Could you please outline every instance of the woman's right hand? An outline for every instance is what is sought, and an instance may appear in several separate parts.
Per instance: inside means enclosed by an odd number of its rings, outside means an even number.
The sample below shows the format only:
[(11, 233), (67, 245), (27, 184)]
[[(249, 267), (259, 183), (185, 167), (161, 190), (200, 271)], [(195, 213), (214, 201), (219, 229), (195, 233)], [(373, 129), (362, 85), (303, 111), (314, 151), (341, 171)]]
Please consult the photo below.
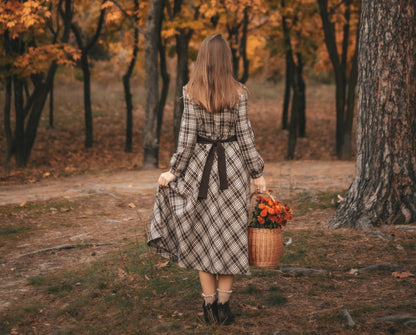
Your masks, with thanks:
[(254, 179), (253, 180), (255, 190), (255, 192), (262, 193), (266, 192), (267, 191), (266, 186), (266, 182), (264, 176), (259, 177)]
[(161, 174), (158, 180), (158, 183), (160, 187), (169, 187), (169, 183), (177, 178), (176, 177), (176, 176), (169, 171)]

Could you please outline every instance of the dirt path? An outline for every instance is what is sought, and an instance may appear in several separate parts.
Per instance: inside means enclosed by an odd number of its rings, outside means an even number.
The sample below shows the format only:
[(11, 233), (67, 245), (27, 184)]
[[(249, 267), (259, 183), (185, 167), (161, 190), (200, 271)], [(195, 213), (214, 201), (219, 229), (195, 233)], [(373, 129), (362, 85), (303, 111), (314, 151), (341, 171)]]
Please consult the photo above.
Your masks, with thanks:
[[(120, 246), (145, 236), (144, 222), (152, 210), (156, 181), (161, 170), (121, 172), (111, 174), (87, 175), (33, 184), (0, 186), (0, 206), (13, 206), (18, 205), (16, 210), (9, 209), (6, 215), (0, 217), (1, 227), (25, 226), (21, 234), (12, 234), (0, 244), (0, 312), (16, 308), (22, 300), (30, 300), (32, 291), (36, 289), (33, 285), (27, 285), (27, 279), (47, 274), (60, 269), (68, 269), (80, 263), (90, 262), (111, 251), (117, 250)], [(334, 161), (295, 161), (266, 164), (266, 179), (269, 187), (274, 189), (280, 199), (286, 199), (298, 193), (311, 192), (342, 191), (350, 185), (354, 174), (354, 163)], [(64, 245), (74, 245), (72, 249), (52, 250), (27, 255), (35, 251)], [(71, 201), (79, 207), (70, 208)], [(35, 202), (38, 206), (30, 207)]]
[[(0, 186), (0, 206), (30, 202), (43, 201), (61, 197), (69, 199), (96, 193), (109, 193), (138, 194), (144, 191), (154, 191), (156, 187), (156, 181), (161, 170), (148, 170), (150, 171), (120, 172), (111, 174), (87, 175), (31, 184), (4, 186)], [(285, 161), (280, 163), (272, 163), (266, 164), (265, 171), (268, 186), (277, 190), (281, 198), (287, 198), (290, 193), (302, 191), (325, 191), (345, 189), (350, 185), (354, 175), (354, 163), (349, 161), (295, 161), (289, 162)]]

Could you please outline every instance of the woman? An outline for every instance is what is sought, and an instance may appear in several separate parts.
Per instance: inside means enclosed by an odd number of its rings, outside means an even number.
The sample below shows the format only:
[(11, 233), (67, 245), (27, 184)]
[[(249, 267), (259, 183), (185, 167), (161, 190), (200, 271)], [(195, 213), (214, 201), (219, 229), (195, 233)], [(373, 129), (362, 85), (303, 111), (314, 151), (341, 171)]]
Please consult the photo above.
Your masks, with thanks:
[(161, 174), (158, 181), (159, 187), (156, 197), (148, 244), (156, 249), (158, 253), (176, 262), (182, 267), (197, 269), (202, 289), (204, 318), (207, 323), (229, 324), (234, 320), (229, 304), (235, 274), (249, 274), (247, 227), (251, 176), (257, 191), (264, 192), (266, 187), (263, 171), (264, 163), (255, 146), (254, 137), (247, 113), (247, 95), (245, 87), (233, 78), (230, 47), (219, 33), (208, 37), (202, 42), (190, 80), (183, 90), (184, 107), (177, 149), (170, 162), (170, 171)]

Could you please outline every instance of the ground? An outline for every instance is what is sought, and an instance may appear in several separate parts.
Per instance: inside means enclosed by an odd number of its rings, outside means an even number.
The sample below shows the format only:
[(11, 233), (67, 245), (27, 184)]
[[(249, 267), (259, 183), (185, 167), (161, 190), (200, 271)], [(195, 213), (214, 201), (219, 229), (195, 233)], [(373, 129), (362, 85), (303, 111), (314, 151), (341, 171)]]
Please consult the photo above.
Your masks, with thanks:
[[(286, 247), (279, 267), (264, 269), (254, 267), (252, 276), (237, 277), (233, 297), (233, 306), (237, 316), (237, 323), (230, 326), (205, 326), (202, 321), (198, 283), (194, 272), (180, 269), (145, 250), (140, 253), (135, 249), (143, 249), (149, 215), (153, 204), (156, 179), (161, 170), (116, 172), (77, 176), (29, 184), (0, 187), (0, 201), (2, 232), (0, 243), (2, 278), (0, 286), (0, 313), (4, 315), (2, 329), (6, 334), (129, 333), (195, 333), (199, 334), (218, 333), (272, 334), (277, 333), (338, 333), (348, 332), (369, 333), (412, 333), (412, 329), (404, 326), (405, 319), (398, 323), (376, 320), (389, 315), (416, 315), (415, 277), (394, 278), (392, 272), (415, 273), (415, 234), (384, 227), (377, 229), (380, 235), (346, 230), (331, 231), (323, 226), (334, 212), (337, 194), (342, 194), (352, 181), (354, 174), (354, 163), (334, 161), (288, 161), (266, 164), (266, 180), (279, 199), (288, 199), (295, 210), (295, 218), (284, 230), (285, 239), (292, 238), (292, 244)], [(144, 311), (137, 306), (131, 308), (133, 314), (148, 315), (147, 321), (132, 322), (127, 315), (123, 317), (124, 322), (131, 322), (131, 326), (110, 323), (102, 329), (97, 313), (108, 318), (120, 319), (115, 310), (96, 310), (95, 301), (74, 301), (73, 293), (89, 297), (99, 295), (107, 290), (103, 283), (86, 284), (91, 274), (83, 266), (94, 267), (98, 264), (109, 273), (111, 285), (120, 286), (129, 299), (140, 301), (140, 295), (154, 285), (147, 299), (152, 302)], [(167, 293), (172, 287), (159, 286), (159, 280), (169, 280), (169, 285), (181, 290), (185, 278), (191, 294), (185, 303), (174, 294)], [(280, 271), (286, 266), (302, 266), (327, 271), (321, 275), (291, 274)], [(357, 325), (351, 330), (346, 329), (339, 315), (343, 309), (348, 309)], [(394, 267), (371, 272), (354, 272), (359, 269), (372, 264), (389, 264)], [(103, 299), (106, 306), (119, 292), (112, 288)], [(137, 256), (129, 256), (132, 247)]]
[[(295, 211), (294, 218), (283, 231), (284, 239), (293, 241), (285, 247), (279, 265), (271, 268), (252, 268), (252, 276), (237, 276), (231, 305), (237, 317), (232, 326), (206, 326), (202, 320), (200, 289), (196, 271), (181, 269), (159, 257), (146, 247), (145, 241), (159, 173), (166, 170), (174, 147), (172, 129), (172, 97), (168, 100), (162, 132), (159, 169), (142, 171), (143, 88), (135, 91), (133, 153), (124, 153), (124, 107), (122, 91), (110, 79), (93, 83), (94, 147), (85, 151), (83, 146), (82, 88), (79, 83), (59, 78), (56, 91), (55, 124), (53, 128), (48, 126), (47, 112), (43, 116), (29, 165), (25, 168), (18, 168), (11, 163), (10, 170), (0, 169), (0, 334), (329, 334), (351, 333), (368, 334), (412, 334), (416, 316), (416, 263), (416, 233), (388, 226), (375, 227), (374, 231), (362, 232), (346, 229), (331, 230), (325, 226), (354, 177), (354, 161), (338, 161), (335, 156), (335, 110), (333, 86), (307, 82), (307, 138), (298, 139), (295, 161), (286, 161), (287, 132), (280, 127), (281, 111), (275, 100), (283, 94), (283, 84), (250, 83), (249, 114), (256, 137), (257, 147), (266, 161), (265, 175), (268, 184), (277, 198), (286, 201)], [(287, 267), (298, 267), (320, 270), (317, 274), (291, 273)], [(340, 315), (347, 309), (355, 323), (355, 327), (348, 328)], [(0, 135), (0, 155), (4, 155), (5, 137)], [(373, 265), (379, 266), (369, 272), (365, 268)]]

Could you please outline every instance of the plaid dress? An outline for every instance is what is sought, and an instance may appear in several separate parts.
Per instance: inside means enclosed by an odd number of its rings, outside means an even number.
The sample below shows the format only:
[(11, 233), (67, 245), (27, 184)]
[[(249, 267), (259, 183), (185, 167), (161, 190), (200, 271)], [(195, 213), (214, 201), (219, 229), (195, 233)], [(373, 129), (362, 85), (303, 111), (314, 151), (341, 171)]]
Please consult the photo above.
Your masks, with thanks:
[[(181, 267), (195, 269), (214, 274), (249, 274), (247, 229), (250, 188), (250, 176), (256, 178), (262, 176), (264, 163), (255, 146), (254, 138), (247, 112), (247, 95), (240, 94), (239, 105), (232, 109), (214, 113), (207, 112), (196, 104), (190, 101), (184, 90), (184, 110), (182, 118), (177, 150), (170, 162), (172, 173), (177, 176), (176, 180), (170, 183), (168, 188), (159, 188), (157, 192), (148, 240), (148, 245), (155, 248), (157, 252), (175, 262)], [(224, 141), (236, 135), (236, 140), (222, 143), (225, 152), (226, 170), (228, 188), (221, 191), (218, 167), (218, 156), (216, 152), (209, 178), (208, 191), (205, 199), (198, 198), (202, 175), (212, 143), (199, 143), (198, 137), (214, 140)]]

